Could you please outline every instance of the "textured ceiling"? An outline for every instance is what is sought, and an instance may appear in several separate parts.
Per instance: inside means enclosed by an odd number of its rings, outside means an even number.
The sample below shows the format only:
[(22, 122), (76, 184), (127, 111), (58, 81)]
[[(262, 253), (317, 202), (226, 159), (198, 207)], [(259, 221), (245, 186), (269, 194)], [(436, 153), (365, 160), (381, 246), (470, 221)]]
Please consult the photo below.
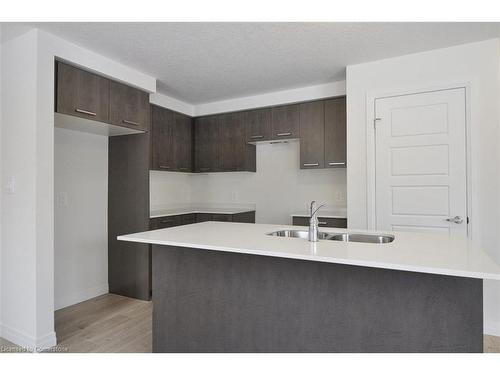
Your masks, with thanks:
[(499, 23), (42, 23), (35, 26), (107, 56), (158, 78), (158, 91), (195, 104), (345, 79), (345, 66), (358, 63), (486, 39), (499, 36)]

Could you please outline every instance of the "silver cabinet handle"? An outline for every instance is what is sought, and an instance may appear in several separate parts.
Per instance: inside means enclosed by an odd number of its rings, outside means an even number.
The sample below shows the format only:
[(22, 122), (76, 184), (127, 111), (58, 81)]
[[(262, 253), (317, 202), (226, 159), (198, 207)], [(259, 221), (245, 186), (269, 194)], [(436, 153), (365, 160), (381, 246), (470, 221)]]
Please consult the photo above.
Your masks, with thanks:
[(75, 110), (76, 112), (92, 116), (96, 116), (97, 114), (95, 112), (87, 111), (82, 109), (76, 108)]
[(179, 170), (184, 171), (189, 169), (186, 167), (180, 167)]
[(161, 220), (160, 223), (162, 224), (166, 224), (174, 222), (174, 220), (172, 219), (169, 219), (165, 220)]
[(463, 218), (459, 216), (455, 216), (455, 217), (444, 219), (448, 222), (455, 223), (455, 224), (459, 224), (463, 223)]
[(139, 126), (140, 125), (139, 123), (127, 120), (123, 120), (122, 119), (123, 123), (135, 126)]
[(293, 134), (290, 132), (285, 132), (283, 133), (278, 133), (275, 135), (279, 137), (284, 136), (289, 136)]
[(252, 139), (261, 139), (265, 137), (262, 135), (253, 135), (249, 137)]
[(199, 168), (200, 171), (208, 171), (211, 169), (209, 168)]
[(319, 163), (303, 163), (303, 166), (306, 167), (310, 167), (319, 166)]
[(318, 225), (326, 225), (329, 223), (325, 222), (318, 222)]
[(346, 162), (329, 162), (328, 165), (331, 166), (345, 166), (346, 164)]
[(162, 169), (170, 169), (170, 166), (164, 165), (160, 165), (158, 166)]

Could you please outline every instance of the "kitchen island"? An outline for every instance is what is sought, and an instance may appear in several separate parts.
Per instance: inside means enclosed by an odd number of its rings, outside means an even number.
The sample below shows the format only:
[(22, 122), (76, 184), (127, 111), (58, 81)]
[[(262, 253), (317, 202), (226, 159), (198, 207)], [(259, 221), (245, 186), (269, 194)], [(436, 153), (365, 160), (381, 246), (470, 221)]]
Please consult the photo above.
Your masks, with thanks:
[[(158, 352), (483, 352), (483, 304), (482, 279), (500, 279), (500, 267), (488, 255), (465, 239), (449, 237), (443, 234), (387, 232), (395, 237), (393, 242), (381, 244), (321, 240), (315, 244), (300, 238), (287, 238), (267, 235), (278, 230), (305, 228), (277, 225), (206, 222), (122, 236), (118, 240), (153, 244), (153, 351)], [(322, 228), (322, 232), (345, 233), (344, 229)]]

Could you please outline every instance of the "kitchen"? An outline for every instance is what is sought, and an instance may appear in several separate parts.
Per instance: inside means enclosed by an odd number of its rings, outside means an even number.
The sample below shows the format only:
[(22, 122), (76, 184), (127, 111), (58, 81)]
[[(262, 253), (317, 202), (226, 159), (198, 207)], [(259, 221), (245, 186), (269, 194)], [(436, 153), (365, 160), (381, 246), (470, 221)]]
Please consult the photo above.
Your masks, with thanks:
[[(499, 336), (498, 326), (500, 265), (496, 246), (497, 202), (496, 162), (490, 162), (496, 150), (499, 60), (498, 39), (485, 24), (460, 25), (433, 24), (427, 27), (449, 31), (439, 47), (431, 43), (432, 33), (415, 24), (428, 47), (395, 54), (388, 41), (386, 55), (345, 65), (345, 79), (294, 87), (275, 84), (275, 90), (236, 90), (239, 81), (219, 78), (219, 89), (209, 90), (211, 80), (191, 86), (192, 103), (170, 96), (158, 74), (147, 75), (82, 47), (109, 26), (73, 26), (43, 25), (7, 40), (2, 47), (4, 92), (17, 89), (5, 77), (17, 70), (24, 46), (36, 47), (43, 63), (32, 99), (43, 97), (43, 104), (33, 104), (42, 115), (32, 126), (46, 126), (50, 133), (33, 152), (42, 151), (53, 142), (54, 162), (41, 162), (33, 168), (54, 168), (42, 178), (54, 177), (53, 201), (37, 201), (49, 205), (54, 218), (54, 247), (44, 272), (54, 271), (53, 286), (49, 280), (43, 293), (52, 293), (52, 317), (44, 307), (45, 337), (39, 345), (49, 347), (79, 338), (71, 330), (70, 312), (90, 301), (105, 304), (102, 295), (122, 296), (142, 301), (154, 310), (148, 350), (162, 352), (484, 352), (486, 338)], [(180, 29), (212, 34), (213, 42), (222, 33), (244, 35), (251, 25), (226, 25), (211, 29), (209, 25), (164, 25), (173, 34)], [(6, 171), (7, 197), (17, 198), (18, 174)], [(16, 140), (17, 129), (8, 126), (9, 105), (2, 105), (6, 118), (2, 141)], [(26, 346), (28, 339), (3, 328), (3, 338)], [(317, 212), (317, 225), (309, 228), (313, 201), (327, 205)], [(2, 317), (4, 326), (14, 321), (15, 297)], [(364, 311), (364, 324), (356, 324), (345, 317), (354, 311)], [(393, 25), (371, 25), (383, 32), (391, 33)], [(15, 241), (15, 231), (3, 231), (5, 241)], [(3, 267), (16, 267), (16, 260), (6, 257)], [(101, 338), (84, 342), (95, 351)], [(327, 31), (328, 25), (319, 26), (312, 38)], [(129, 25), (120, 32), (137, 32), (137, 26)], [(78, 41), (74, 45), (50, 32)], [(350, 307), (345, 311), (324, 299)], [(474, 40), (463, 38), (465, 32), (476, 35)], [(432, 298), (440, 287), (443, 298)], [(274, 35), (261, 25), (262, 35)], [(366, 285), (371, 285), (372, 300), (367, 295)], [(381, 296), (388, 289), (394, 300)], [(414, 304), (400, 304), (411, 296)], [(268, 27), (295, 28), (279, 24)]]

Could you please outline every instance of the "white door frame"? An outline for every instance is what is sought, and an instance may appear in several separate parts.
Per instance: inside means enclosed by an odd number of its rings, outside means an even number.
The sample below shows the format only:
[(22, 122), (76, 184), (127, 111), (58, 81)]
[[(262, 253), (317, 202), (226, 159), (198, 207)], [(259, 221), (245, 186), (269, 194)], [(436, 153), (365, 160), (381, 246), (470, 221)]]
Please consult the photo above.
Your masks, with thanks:
[(472, 83), (444, 83), (436, 86), (412, 87), (396, 90), (382, 90), (370, 91), (366, 93), (366, 155), (366, 195), (367, 230), (375, 230), (376, 216), (376, 170), (375, 155), (376, 151), (375, 138), (375, 129), (374, 125), (375, 117), (375, 100), (389, 97), (429, 92), (462, 88), (465, 90), (466, 132), (466, 198), (467, 218), (471, 219), (467, 226), (467, 237), (472, 238), (474, 232), (475, 222), (473, 218), (472, 199), (471, 166), (471, 114), (470, 104), (472, 87)]

